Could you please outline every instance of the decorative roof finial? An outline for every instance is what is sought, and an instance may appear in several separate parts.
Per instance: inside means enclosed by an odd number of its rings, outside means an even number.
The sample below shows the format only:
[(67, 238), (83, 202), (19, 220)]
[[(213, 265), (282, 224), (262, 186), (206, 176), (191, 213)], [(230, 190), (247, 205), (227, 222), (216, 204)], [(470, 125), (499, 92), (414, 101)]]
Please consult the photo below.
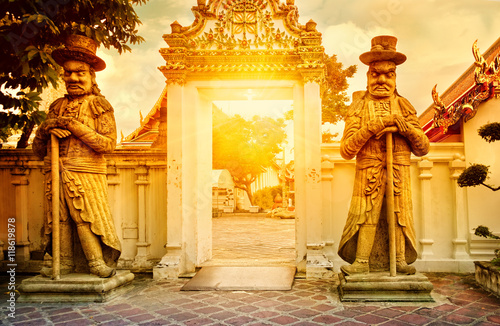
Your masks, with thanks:
[(175, 21), (170, 25), (172, 30), (172, 34), (177, 33), (181, 33), (182, 26), (179, 22)]
[(306, 31), (309, 32), (317, 32), (316, 28), (317, 24), (318, 23), (314, 22), (312, 19), (310, 20), (306, 23)]

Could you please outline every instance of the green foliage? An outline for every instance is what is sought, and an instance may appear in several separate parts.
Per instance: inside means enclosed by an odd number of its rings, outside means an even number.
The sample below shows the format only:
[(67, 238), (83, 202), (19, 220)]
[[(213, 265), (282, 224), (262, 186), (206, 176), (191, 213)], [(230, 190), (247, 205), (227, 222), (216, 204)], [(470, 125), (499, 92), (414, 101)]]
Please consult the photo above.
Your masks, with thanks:
[(346, 91), (349, 85), (347, 81), (347, 78), (353, 77), (357, 70), (357, 66), (353, 65), (343, 69), (343, 64), (337, 61), (336, 55), (331, 56), (326, 58), (325, 61), (327, 71), (326, 78), (326, 87), (323, 91), (322, 96), (322, 118), (323, 122), (329, 122), (333, 124), (345, 119), (348, 107), (346, 103), (349, 101), (349, 97)]
[[(500, 239), (500, 237), (495, 235), (490, 231), (488, 227), (481, 225), (474, 229), (475, 230), (474, 234), (478, 236), (490, 239), (496, 239), (496, 240)], [(491, 263), (495, 265), (500, 266), (500, 249), (496, 249), (495, 252), (495, 258), (491, 259)]]
[(490, 143), (495, 141), (500, 140), (500, 123), (496, 122), (495, 123), (491, 123), (481, 126), (478, 130), (478, 134), (485, 140)]
[(254, 197), (254, 204), (264, 209), (272, 209), (276, 195), (279, 194), (282, 196), (282, 186), (275, 186), (273, 187), (266, 187), (255, 192)]
[(480, 164), (472, 164), (471, 166), (464, 170), (458, 178), (457, 182), (460, 187), (472, 187), (477, 186), (483, 184), (487, 177), (488, 173), (488, 166)]
[(269, 117), (254, 116), (252, 120), (246, 120), (239, 115), (229, 116), (224, 113), (219, 109), (215, 108), (213, 114), (213, 163), (212, 165), (214, 169), (227, 169), (232, 174), (235, 186), (246, 191), (250, 200), (253, 205), (253, 198), (250, 186), (255, 180), (258, 175), (273, 164), (276, 155), (282, 151), (280, 147), (286, 140), (286, 135), (284, 129), (285, 125), (283, 119), (273, 119)]
[(481, 225), (474, 229), (475, 233), (474, 234), (481, 237), (493, 239), (500, 239), (500, 237), (497, 236), (490, 231), (488, 227)]
[[(346, 104), (350, 99), (346, 91), (349, 85), (346, 79), (353, 77), (357, 70), (357, 66), (353, 65), (343, 70), (343, 64), (337, 61), (336, 55), (328, 56), (326, 55), (324, 62), (326, 66), (326, 82), (321, 94), (322, 104), (322, 123), (328, 122), (335, 124), (339, 121), (344, 120), (347, 115), (348, 106)], [(293, 110), (285, 112), (285, 120), (293, 120)]]
[(145, 40), (137, 34), (137, 26), (141, 23), (132, 6), (146, 3), (148, 0), (53, 0), (49, 1), (37, 0), (0, 1), (0, 4), (0, 34), (0, 136), (3, 140), (12, 131), (30, 127), (41, 122), (45, 118), (44, 113), (38, 111), (41, 91), (50, 85), (57, 87), (59, 76), (59, 68), (51, 56), (52, 51), (63, 44), (66, 37), (71, 34), (81, 34), (93, 39), (106, 48), (115, 48), (120, 53), (131, 50), (128, 44), (136, 44)]

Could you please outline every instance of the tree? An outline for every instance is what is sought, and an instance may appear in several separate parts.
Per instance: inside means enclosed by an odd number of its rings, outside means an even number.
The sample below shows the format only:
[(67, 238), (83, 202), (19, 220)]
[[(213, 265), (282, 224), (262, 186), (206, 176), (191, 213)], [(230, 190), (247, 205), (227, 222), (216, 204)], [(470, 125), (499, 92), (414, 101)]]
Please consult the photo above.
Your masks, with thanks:
[(353, 77), (357, 70), (357, 66), (353, 65), (343, 70), (343, 64), (337, 61), (336, 55), (326, 56), (325, 62), (326, 68), (326, 86), (322, 94), (322, 118), (323, 122), (329, 122), (333, 124), (344, 119), (347, 115), (347, 111), (348, 105), (346, 104), (350, 99), (346, 91), (349, 85), (346, 79)]
[(273, 119), (269, 117), (254, 116), (252, 120), (246, 120), (239, 115), (229, 116), (224, 113), (219, 109), (215, 107), (213, 117), (213, 169), (227, 169), (231, 174), (235, 183), (235, 187), (244, 190), (247, 194), (250, 201), (253, 206), (253, 198), (251, 185), (262, 172), (273, 164), (276, 155), (282, 151), (280, 145), (284, 143), (286, 138), (286, 134), (284, 130), (285, 124), (283, 119)]
[(134, 44), (144, 41), (137, 33), (136, 27), (141, 23), (134, 9), (134, 5), (146, 4), (147, 0), (41, 0), (19, 0), (17, 1), (1, 1), (0, 6), (0, 94), (0, 138), (4, 140), (14, 131), (23, 129), (23, 134), (17, 148), (26, 148), (28, 138), (34, 126), (45, 119), (45, 113), (39, 110), (40, 93), (50, 85), (57, 87), (60, 69), (51, 56), (52, 51), (62, 45), (66, 37), (71, 34), (84, 34), (109, 50), (112, 46), (120, 53), (131, 50), (127, 43)]
[[(460, 187), (472, 187), (482, 185), (494, 191), (500, 190), (500, 186), (496, 187), (486, 184), (485, 182), (488, 176), (489, 171), (489, 167), (485, 165), (481, 164), (471, 164), (471, 166), (464, 170), (458, 178), (457, 182)], [(482, 126), (478, 129), (478, 133), (484, 140), (488, 142), (492, 142), (500, 140), (500, 123), (490, 123)]]
[[(337, 56), (335, 55), (330, 56), (326, 55), (324, 61), (326, 68), (326, 78), (324, 86), (322, 90), (321, 98), (322, 102), (322, 122), (324, 123), (328, 122), (334, 124), (342, 120), (344, 120), (347, 115), (348, 105), (345, 103), (349, 102), (350, 98), (346, 92), (349, 85), (346, 79), (353, 77), (357, 70), (357, 66), (353, 65), (343, 70), (343, 64), (337, 61)], [(327, 132), (322, 135), (323, 142), (333, 142), (333, 138), (338, 135)], [(293, 110), (285, 112), (285, 120), (293, 120)]]
[[(457, 182), (460, 187), (474, 187), (480, 185), (482, 185), (494, 191), (500, 190), (500, 186), (496, 187), (485, 183), (489, 173), (489, 167), (482, 164), (471, 164), (471, 166), (464, 170), (458, 178)], [(489, 143), (500, 140), (500, 123), (494, 122), (496, 123), (489, 123), (482, 126), (478, 129), (479, 136)], [(495, 239), (500, 239), (500, 238), (491, 232), (488, 227), (481, 225), (474, 229), (475, 231), (475, 235), (486, 238)], [(494, 265), (500, 265), (500, 249), (494, 250), (495, 256), (491, 261)]]

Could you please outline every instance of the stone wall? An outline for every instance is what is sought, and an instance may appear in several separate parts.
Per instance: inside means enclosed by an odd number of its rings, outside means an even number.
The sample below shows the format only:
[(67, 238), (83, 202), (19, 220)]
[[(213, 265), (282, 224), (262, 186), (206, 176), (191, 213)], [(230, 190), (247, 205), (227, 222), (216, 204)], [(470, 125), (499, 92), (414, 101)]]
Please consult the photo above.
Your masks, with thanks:
[[(471, 229), (479, 223), (492, 226), (493, 231), (498, 231), (497, 213), (500, 208), (500, 201), (491, 202), (491, 196), (482, 199), (469, 193), (478, 189), (459, 188), (456, 184), (457, 177), (469, 163), (465, 158), (465, 145), (461, 143), (433, 143), (429, 154), (421, 158), (413, 157), (411, 166), (414, 216), (417, 235), (419, 258), (415, 264), (419, 271), (474, 272), (473, 260), (489, 260), (493, 255), (494, 249), (498, 247), (498, 241), (477, 238)], [(110, 205), (123, 249), (118, 267), (135, 271), (149, 271), (166, 254), (167, 232), (167, 168), (166, 153), (158, 150), (120, 149), (107, 156)], [(0, 150), (0, 239), (3, 243), (3, 251), (7, 250), (7, 219), (16, 217), (16, 261), (19, 271), (39, 271), (43, 256), (42, 230), (43, 220), (43, 163), (28, 150)], [(307, 225), (297, 224), (297, 237), (313, 224), (320, 225), (323, 251), (332, 263), (336, 272), (344, 263), (336, 253), (347, 215), (354, 181), (355, 160), (345, 161), (339, 154), (340, 144), (322, 145), (322, 179), (321, 184), (322, 200), (321, 215), (309, 215), (314, 221), (307, 220)], [(481, 208), (471, 211), (472, 206)]]
[[(491, 259), (499, 241), (482, 240), (473, 235), (473, 227), (477, 226), (477, 216), (470, 214), (469, 206), (481, 207), (482, 223), (486, 225), (498, 225), (497, 213), (500, 209), (500, 201), (490, 202), (491, 197), (480, 198), (467, 196), (471, 189), (457, 187), (456, 181), (461, 172), (468, 166), (465, 156), (465, 147), (463, 143), (431, 143), (430, 153), (422, 158), (412, 157), (411, 175), (414, 217), (417, 236), (419, 258), (415, 264), (419, 271), (448, 272), (474, 272), (474, 260), (483, 259)], [(322, 150), (323, 221), (324, 239), (329, 259), (333, 261), (336, 270), (344, 263), (337, 254), (338, 246), (347, 216), (352, 193), (355, 170), (355, 160), (347, 161), (340, 156), (340, 143), (323, 145)]]
[[(118, 149), (112, 155), (107, 155), (108, 171), (109, 199), (111, 210), (122, 246), (122, 254), (119, 261), (119, 268), (137, 271), (151, 271), (153, 266), (164, 256), (167, 232), (166, 227), (166, 195), (167, 191), (166, 172), (166, 153), (159, 150)], [(4, 242), (3, 251), (7, 250), (7, 219), (16, 217), (16, 261), (19, 265), (17, 270), (34, 272), (39, 270), (43, 256), (43, 216), (44, 212), (43, 201), (44, 194), (43, 183), (43, 161), (39, 160), (30, 150), (13, 150), (0, 150), (0, 241)]]

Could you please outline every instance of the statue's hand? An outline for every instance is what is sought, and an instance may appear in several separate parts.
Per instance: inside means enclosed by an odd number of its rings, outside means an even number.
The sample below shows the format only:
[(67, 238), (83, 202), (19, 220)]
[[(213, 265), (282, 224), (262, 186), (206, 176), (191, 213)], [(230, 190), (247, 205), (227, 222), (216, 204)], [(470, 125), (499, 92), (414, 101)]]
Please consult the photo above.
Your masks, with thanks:
[(395, 115), (394, 121), (396, 126), (397, 126), (399, 133), (403, 134), (407, 132), (409, 127), (408, 124), (403, 117), (399, 115)]
[(57, 120), (57, 127), (67, 129), (68, 124), (74, 120), (73, 118), (69, 117), (59, 117), (55, 120)]
[(392, 114), (382, 117), (382, 122), (386, 128), (387, 127), (394, 126), (396, 124), (395, 120), (397, 116), (398, 115)]
[(65, 138), (71, 135), (71, 132), (69, 130), (57, 128), (54, 128), (50, 130), (50, 133), (55, 135), (56, 137), (61, 138)]
[(44, 134), (48, 134), (52, 129), (57, 127), (57, 119), (51, 118), (46, 120), (40, 125), (41, 132), (42, 131)]

